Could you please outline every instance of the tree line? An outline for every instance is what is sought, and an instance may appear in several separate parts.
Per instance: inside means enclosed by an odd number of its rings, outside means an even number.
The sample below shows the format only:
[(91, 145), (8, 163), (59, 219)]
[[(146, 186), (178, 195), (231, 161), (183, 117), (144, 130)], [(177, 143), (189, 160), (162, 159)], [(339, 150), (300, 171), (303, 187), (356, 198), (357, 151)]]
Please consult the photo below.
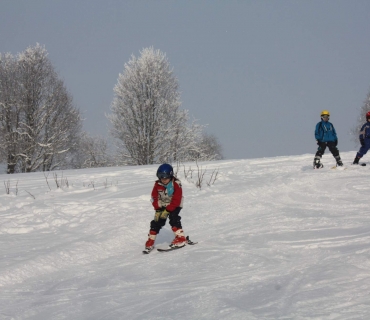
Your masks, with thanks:
[(44, 46), (37, 44), (16, 55), (9, 53), (0, 53), (0, 162), (7, 165), (7, 173), (43, 171), (73, 168), (83, 168), (124, 165), (139, 165), (169, 162), (178, 162), (200, 160), (222, 160), (222, 148), (216, 137), (208, 134), (204, 130), (205, 126), (191, 120), (188, 111), (181, 109), (179, 86), (178, 81), (164, 53), (151, 47), (142, 50), (139, 57), (132, 56), (119, 77), (114, 90), (114, 96), (111, 106), (111, 113), (107, 115), (111, 124), (110, 133), (113, 138), (116, 152), (112, 152), (106, 139), (92, 136), (82, 130), (83, 119), (79, 109), (75, 106), (71, 95), (49, 59), (47, 51)]

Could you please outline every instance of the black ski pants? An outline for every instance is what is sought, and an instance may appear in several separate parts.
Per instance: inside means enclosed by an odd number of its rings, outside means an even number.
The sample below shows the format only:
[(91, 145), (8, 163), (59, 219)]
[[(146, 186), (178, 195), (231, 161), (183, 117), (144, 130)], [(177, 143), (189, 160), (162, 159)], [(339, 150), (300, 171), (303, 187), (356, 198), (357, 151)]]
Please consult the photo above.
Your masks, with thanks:
[[(180, 218), (179, 214), (182, 208), (181, 207), (177, 207), (176, 209), (169, 213), (168, 217), (169, 219), (169, 225), (170, 223), (171, 227), (175, 227), (181, 229), (182, 229), (181, 220), (181, 216)], [(158, 221), (152, 220), (150, 226), (150, 230), (156, 231), (158, 233), (163, 226), (165, 226), (167, 219), (158, 219)]]
[(337, 147), (337, 141), (330, 141), (328, 142), (321, 142), (318, 144), (319, 146), (315, 156), (319, 156), (321, 158), (325, 152), (327, 146), (334, 157), (338, 157), (339, 155), (339, 151)]

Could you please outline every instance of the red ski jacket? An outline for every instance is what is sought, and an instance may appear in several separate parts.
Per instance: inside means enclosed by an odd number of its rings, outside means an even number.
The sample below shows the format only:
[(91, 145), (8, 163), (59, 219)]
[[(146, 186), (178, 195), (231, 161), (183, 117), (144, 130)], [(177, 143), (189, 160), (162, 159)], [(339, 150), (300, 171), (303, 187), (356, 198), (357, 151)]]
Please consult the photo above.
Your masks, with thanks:
[(151, 195), (151, 201), (153, 206), (155, 210), (165, 207), (168, 212), (171, 212), (178, 207), (182, 207), (183, 200), (181, 182), (177, 178), (173, 178), (167, 186), (167, 188), (172, 181), (173, 191), (172, 195), (169, 195), (167, 190), (166, 185), (162, 184), (158, 179), (155, 183)]

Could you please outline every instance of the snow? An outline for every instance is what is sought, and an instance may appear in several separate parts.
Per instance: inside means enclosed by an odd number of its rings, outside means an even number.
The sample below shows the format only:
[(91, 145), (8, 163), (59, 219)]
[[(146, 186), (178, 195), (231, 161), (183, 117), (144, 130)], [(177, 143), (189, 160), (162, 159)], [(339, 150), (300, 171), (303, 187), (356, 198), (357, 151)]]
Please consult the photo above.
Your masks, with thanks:
[[(57, 188), (53, 178), (48, 177), (49, 188), (43, 173), (0, 175), (1, 180), (10, 182), (10, 194), (5, 194), (5, 187), (0, 195), (0, 319), (360, 319), (366, 319), (370, 312), (370, 214), (368, 206), (370, 167), (350, 166), (356, 152), (341, 153), (348, 170), (331, 170), (335, 159), (329, 154), (323, 157), (324, 169), (312, 170), (313, 155), (307, 155), (241, 160), (229, 160), (201, 163), (203, 169), (207, 169), (205, 180), (209, 179), (214, 168), (219, 172), (216, 182), (209, 187), (205, 182), (201, 191), (183, 177), (183, 166), (179, 171), (185, 195), (184, 208), (181, 214), (185, 233), (199, 244), (168, 253), (153, 252), (148, 255), (142, 254), (153, 213), (150, 201), (150, 194), (155, 178), (156, 166), (105, 168), (63, 171), (63, 178), (68, 180), (69, 187)], [(167, 223), (157, 238), (157, 247), (165, 247), (174, 238)], [(186, 163), (186, 167), (196, 169), (195, 163)], [(57, 171), (58, 179), (62, 178), (62, 173)]]

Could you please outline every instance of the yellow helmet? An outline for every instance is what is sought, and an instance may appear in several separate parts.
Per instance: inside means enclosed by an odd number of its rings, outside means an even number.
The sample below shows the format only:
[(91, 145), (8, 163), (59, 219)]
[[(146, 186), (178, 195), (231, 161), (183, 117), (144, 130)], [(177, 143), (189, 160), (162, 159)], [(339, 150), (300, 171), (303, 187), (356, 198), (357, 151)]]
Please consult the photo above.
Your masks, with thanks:
[(330, 114), (328, 110), (323, 110), (321, 113), (321, 117), (325, 115), (330, 116)]

